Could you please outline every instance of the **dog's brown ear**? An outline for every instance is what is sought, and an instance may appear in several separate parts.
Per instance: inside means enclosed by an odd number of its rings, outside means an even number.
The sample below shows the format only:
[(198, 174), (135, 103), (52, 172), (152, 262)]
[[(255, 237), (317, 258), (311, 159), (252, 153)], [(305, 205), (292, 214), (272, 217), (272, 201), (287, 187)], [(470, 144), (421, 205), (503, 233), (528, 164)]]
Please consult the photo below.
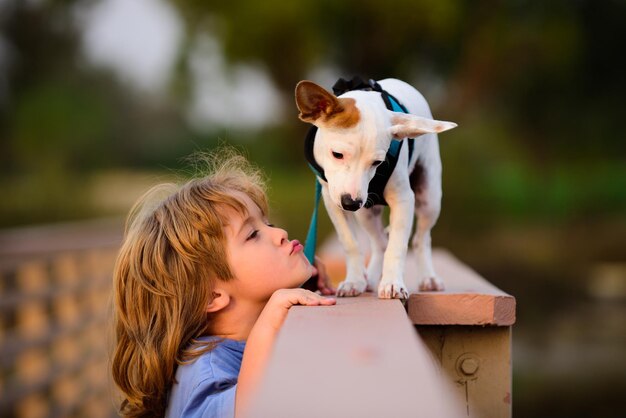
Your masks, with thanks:
[(306, 122), (313, 123), (320, 118), (324, 118), (334, 112), (338, 105), (338, 98), (320, 86), (310, 81), (305, 80), (298, 83), (295, 90), (296, 105), (300, 111), (299, 118)]
[(391, 121), (391, 126), (389, 129), (391, 136), (396, 139), (413, 138), (428, 133), (439, 133), (453, 128), (457, 126), (455, 122), (440, 121), (409, 114), (394, 112), (389, 112), (392, 114)]
[(314, 124), (317, 126), (331, 126), (339, 128), (346, 128), (355, 125), (359, 119), (359, 113), (353, 98), (338, 98), (320, 86), (310, 81), (305, 80), (298, 83), (295, 90), (295, 94), (296, 104), (300, 112), (299, 117), (302, 121)]

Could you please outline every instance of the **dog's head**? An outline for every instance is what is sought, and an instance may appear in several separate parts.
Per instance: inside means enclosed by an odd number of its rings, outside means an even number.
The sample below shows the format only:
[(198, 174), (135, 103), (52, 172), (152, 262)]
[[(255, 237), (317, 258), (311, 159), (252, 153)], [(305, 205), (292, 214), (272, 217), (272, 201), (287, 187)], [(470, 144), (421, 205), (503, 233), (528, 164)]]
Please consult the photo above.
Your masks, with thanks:
[(295, 95), (300, 119), (318, 127), (319, 152), (315, 155), (317, 161), (324, 170), (328, 182), (330, 196), (333, 202), (345, 210), (356, 211), (363, 206), (367, 198), (369, 182), (375, 174), (377, 166), (384, 161), (392, 139), (412, 138), (429, 133), (438, 133), (456, 127), (455, 123), (439, 121), (408, 114), (389, 111), (378, 97), (362, 91), (352, 91), (338, 98), (318, 85), (310, 81), (301, 81), (296, 87)]

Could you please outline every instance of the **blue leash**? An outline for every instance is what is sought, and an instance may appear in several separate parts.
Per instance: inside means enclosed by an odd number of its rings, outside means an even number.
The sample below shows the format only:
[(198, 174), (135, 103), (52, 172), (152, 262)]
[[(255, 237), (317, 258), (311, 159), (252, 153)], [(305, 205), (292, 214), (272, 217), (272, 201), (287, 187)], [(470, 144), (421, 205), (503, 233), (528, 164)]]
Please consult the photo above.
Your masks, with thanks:
[(305, 243), (304, 249), (304, 253), (307, 258), (312, 265), (315, 259), (315, 252), (317, 237), (317, 230), (318, 214), (319, 202), (321, 194), (321, 185), (317, 177), (315, 178), (316, 184), (316, 188), (315, 201), (314, 208), (310, 224)]

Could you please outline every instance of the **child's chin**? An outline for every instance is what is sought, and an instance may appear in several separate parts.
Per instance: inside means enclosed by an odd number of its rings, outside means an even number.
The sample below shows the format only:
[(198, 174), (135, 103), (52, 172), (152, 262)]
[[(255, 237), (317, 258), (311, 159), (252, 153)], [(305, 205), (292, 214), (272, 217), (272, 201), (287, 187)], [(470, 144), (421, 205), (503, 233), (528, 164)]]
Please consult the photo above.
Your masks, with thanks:
[(302, 287), (312, 276), (313, 275), (307, 275), (304, 279), (300, 279), (298, 282), (298, 283), (294, 288)]

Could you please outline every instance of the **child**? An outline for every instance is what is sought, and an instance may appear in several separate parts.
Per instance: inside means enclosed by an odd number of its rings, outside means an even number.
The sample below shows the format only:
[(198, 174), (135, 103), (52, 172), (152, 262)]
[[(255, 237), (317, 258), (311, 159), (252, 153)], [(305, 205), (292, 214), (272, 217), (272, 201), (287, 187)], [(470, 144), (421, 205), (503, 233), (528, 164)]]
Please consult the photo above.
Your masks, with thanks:
[[(114, 379), (124, 396), (120, 411), (123, 416), (212, 417), (230, 417), (244, 413), (265, 366), (278, 331), (291, 305), (332, 305), (336, 301), (298, 287), (317, 272), (302, 253), (302, 245), (296, 240), (288, 241), (287, 232), (267, 223), (267, 200), (259, 173), (251, 169), (243, 157), (235, 155), (225, 157), (220, 153), (222, 161), (210, 175), (192, 180), (182, 186), (164, 185), (149, 191), (131, 210), (122, 247), (117, 260), (114, 275), (116, 343), (112, 367)], [(214, 153), (213, 166), (218, 157)]]

